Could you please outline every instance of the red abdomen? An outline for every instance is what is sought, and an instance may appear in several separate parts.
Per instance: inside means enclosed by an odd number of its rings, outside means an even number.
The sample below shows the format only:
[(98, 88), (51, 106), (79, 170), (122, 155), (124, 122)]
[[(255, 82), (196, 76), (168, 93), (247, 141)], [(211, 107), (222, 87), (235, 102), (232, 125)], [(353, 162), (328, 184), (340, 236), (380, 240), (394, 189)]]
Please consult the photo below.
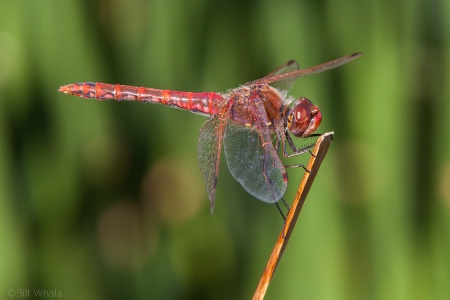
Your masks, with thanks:
[(58, 91), (63, 93), (77, 96), (85, 98), (91, 98), (99, 100), (109, 100), (113, 99), (119, 101), (134, 101), (158, 103), (183, 109), (210, 115), (218, 113), (218, 107), (220, 102), (224, 101), (223, 97), (219, 94), (212, 92), (202, 92), (198, 93), (156, 89), (141, 87), (130, 86), (115, 84), (117, 85), (101, 83), (85, 82), (83, 83), (78, 83), (61, 86)]

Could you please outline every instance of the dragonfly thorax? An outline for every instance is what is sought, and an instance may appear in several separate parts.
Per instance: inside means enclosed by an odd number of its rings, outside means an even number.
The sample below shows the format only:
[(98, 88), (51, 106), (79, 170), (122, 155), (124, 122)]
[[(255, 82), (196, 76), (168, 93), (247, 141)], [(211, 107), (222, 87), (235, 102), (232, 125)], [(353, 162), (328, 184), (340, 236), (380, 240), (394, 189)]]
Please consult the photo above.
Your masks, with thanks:
[(319, 106), (314, 105), (310, 100), (304, 97), (302, 97), (295, 101), (293, 107), (286, 112), (288, 113), (285, 114), (287, 126), (290, 132), (294, 135), (298, 137), (304, 137), (308, 136), (314, 132), (320, 125), (322, 119), (322, 115), (318, 107)]
[(284, 107), (282, 98), (278, 91), (268, 85), (252, 85), (248, 87), (244, 86), (233, 90), (226, 96), (230, 99), (227, 105), (229, 105), (229, 118), (235, 122), (243, 125), (247, 127), (260, 126), (262, 125), (258, 123), (262, 120), (272, 129), (282, 122), (281, 112)]

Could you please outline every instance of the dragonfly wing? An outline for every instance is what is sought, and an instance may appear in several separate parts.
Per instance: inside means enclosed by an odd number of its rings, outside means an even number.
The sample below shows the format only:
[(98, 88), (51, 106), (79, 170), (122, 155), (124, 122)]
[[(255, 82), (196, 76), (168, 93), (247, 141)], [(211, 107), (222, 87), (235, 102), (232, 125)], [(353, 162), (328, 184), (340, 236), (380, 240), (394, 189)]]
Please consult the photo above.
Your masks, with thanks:
[(215, 197), (218, 173), (219, 171), (220, 155), (223, 133), (223, 127), (218, 116), (207, 120), (203, 125), (201, 129), (197, 147), (199, 165), (205, 182), (206, 188), (211, 205), (211, 213), (213, 213), (215, 201)]
[[(278, 75), (282, 74), (289, 73), (299, 70), (299, 65), (295, 60), (291, 60), (280, 66), (262, 78), (249, 82), (248, 82), (244, 85), (248, 85), (257, 84), (265, 81), (265, 79), (271, 78)], [(294, 79), (290, 79), (292, 80), (287, 80), (275, 82), (270, 85), (277, 89), (281, 92), (283, 92), (287, 93), (291, 87), (294, 81)]]
[(260, 83), (267, 84), (274, 86), (279, 83), (288, 82), (292, 83), (295, 80), (299, 78), (333, 69), (348, 63), (360, 57), (363, 54), (358, 52), (359, 53), (354, 53), (319, 65), (306, 69), (293, 71), (293, 72), (278, 74), (271, 77), (264, 77), (257, 81)]
[(299, 70), (299, 65), (295, 60), (291, 60), (280, 66), (265, 76), (263, 77), (265, 78), (270, 77), (281, 74), (292, 72), (298, 70)]
[[(224, 139), (224, 149), (227, 162), (230, 172), (235, 179), (243, 186), (245, 190), (253, 196), (265, 202), (273, 203), (278, 201), (284, 195), (287, 185), (287, 173), (273, 145), (270, 130), (264, 118), (259, 118), (255, 126), (251, 127), (247, 127), (230, 120), (227, 124)], [(252, 110), (260, 117), (266, 114), (265, 109), (260, 101)]]

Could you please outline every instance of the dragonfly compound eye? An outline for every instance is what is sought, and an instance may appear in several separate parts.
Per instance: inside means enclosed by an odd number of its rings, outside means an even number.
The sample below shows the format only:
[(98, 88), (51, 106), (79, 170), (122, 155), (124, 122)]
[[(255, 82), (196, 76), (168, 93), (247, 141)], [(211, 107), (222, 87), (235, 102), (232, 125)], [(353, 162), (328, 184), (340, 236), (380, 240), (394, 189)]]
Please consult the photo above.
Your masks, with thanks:
[(288, 122), (289, 130), (292, 134), (298, 137), (305, 137), (313, 133), (319, 126), (321, 122), (322, 118), (321, 112), (318, 107), (313, 104), (309, 99), (302, 97), (295, 102), (293, 107), (288, 118)]

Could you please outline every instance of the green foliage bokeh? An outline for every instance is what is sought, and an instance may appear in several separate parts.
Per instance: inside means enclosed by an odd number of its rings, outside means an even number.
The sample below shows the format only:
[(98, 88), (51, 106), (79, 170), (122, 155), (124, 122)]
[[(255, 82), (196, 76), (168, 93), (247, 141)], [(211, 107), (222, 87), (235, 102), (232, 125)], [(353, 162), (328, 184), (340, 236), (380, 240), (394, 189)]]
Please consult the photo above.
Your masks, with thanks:
[[(7, 291), (20, 289), (58, 291), (67, 299), (250, 299), (283, 222), (275, 207), (253, 199), (231, 178), (223, 158), (218, 185), (215, 214), (210, 217), (207, 196), (197, 164), (196, 144), (203, 117), (158, 105), (93, 101), (58, 94), (58, 86), (75, 82), (94, 81), (190, 91), (223, 91), (262, 76), (289, 59), (296, 59), (305, 68), (360, 50), (365, 56), (339, 69), (298, 80), (290, 94), (307, 97), (320, 106), (324, 117), (320, 132), (335, 131), (335, 139), (312, 188), (291, 240), (267, 293), (267, 299), (450, 299), (450, 18), (450, 1), (293, 1), (131, 0), (105, 0), (89, 1), (13, 0), (0, 3), (0, 299), (11, 299)], [(288, 201), (293, 198), (303, 170), (289, 170)]]

